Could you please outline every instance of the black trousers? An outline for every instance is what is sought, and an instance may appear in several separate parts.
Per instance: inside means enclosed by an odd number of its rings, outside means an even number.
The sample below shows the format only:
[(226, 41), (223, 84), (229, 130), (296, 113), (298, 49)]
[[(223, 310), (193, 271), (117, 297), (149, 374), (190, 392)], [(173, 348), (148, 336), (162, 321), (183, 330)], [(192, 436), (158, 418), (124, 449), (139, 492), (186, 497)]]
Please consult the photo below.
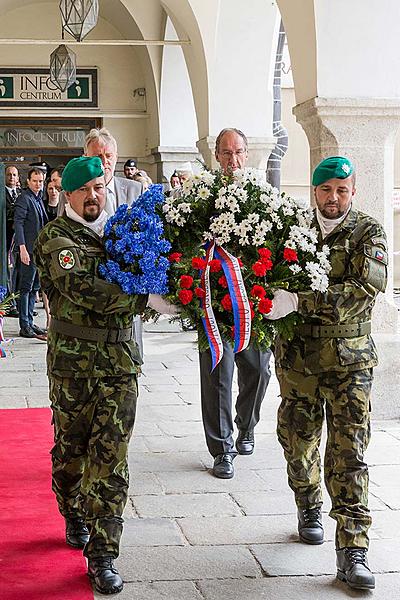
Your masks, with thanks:
[(235, 362), (238, 370), (238, 379), (239, 391), (235, 406), (236, 410), (235, 422), (238, 429), (246, 431), (254, 429), (260, 418), (260, 409), (271, 375), (269, 364), (271, 351), (262, 352), (250, 345), (240, 353), (234, 354), (231, 345), (224, 341), (224, 351), (222, 359), (211, 373), (211, 354), (209, 350), (199, 353), (200, 367), (201, 395), (202, 416), (207, 446), (212, 456), (224, 453), (235, 454), (233, 437), (232, 400), (232, 385)]

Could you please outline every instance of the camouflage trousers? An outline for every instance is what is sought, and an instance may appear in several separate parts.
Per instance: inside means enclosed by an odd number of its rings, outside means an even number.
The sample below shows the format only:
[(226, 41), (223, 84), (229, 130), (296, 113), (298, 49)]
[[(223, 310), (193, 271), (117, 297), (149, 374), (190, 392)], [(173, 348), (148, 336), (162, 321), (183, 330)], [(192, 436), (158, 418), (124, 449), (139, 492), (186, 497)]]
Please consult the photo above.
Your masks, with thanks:
[(327, 427), (327, 438), (324, 461), (324, 479), (332, 504), (330, 515), (336, 522), (336, 548), (353, 547), (369, 547), (368, 531), (372, 521), (368, 507), (368, 469), (363, 457), (370, 438), (370, 395), (372, 380), (372, 368), (350, 372), (333, 372), (308, 375), (292, 371), (279, 369), (277, 373), (280, 385), (282, 401), (278, 411), (277, 433), (286, 458), (289, 485), (294, 492), (298, 508), (310, 508), (322, 505), (321, 479), (321, 459), (319, 451), (325, 408)]
[(52, 457), (52, 484), (61, 514), (65, 516), (83, 516), (90, 531), (90, 539), (84, 550), (84, 554), (89, 557), (109, 556), (118, 557), (123, 523), (122, 514), (126, 503), (129, 484), (129, 473), (127, 459), (128, 446), (134, 424), (137, 398), (137, 382), (135, 374), (116, 377), (90, 378), (50, 377), (50, 397), (53, 414), (54, 434), (54, 446), (51, 451)]

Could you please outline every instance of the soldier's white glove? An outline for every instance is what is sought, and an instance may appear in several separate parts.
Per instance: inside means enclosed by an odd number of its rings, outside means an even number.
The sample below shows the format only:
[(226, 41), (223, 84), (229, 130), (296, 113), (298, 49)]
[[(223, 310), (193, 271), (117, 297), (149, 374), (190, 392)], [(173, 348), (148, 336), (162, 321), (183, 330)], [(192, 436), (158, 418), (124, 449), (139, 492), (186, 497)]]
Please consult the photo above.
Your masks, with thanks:
[(298, 295), (295, 293), (289, 292), (283, 289), (277, 289), (274, 293), (272, 300), (273, 304), (271, 311), (267, 314), (263, 315), (266, 319), (275, 320), (282, 318), (293, 312), (298, 310)]
[(149, 294), (148, 302), (148, 306), (149, 306), (156, 311), (161, 314), (178, 315), (181, 311), (179, 307), (171, 303), (158, 294)]

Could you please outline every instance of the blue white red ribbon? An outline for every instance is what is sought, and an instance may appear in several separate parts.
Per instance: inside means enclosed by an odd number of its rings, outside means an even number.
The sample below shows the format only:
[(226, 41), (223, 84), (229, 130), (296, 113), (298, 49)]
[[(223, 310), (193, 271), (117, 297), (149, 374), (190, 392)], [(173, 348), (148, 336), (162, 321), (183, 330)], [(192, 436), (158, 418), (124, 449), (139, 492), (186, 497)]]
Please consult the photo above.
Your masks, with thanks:
[(216, 319), (212, 307), (212, 301), (209, 275), (210, 271), (210, 262), (213, 258), (214, 253), (215, 243), (213, 242), (208, 245), (205, 258), (206, 264), (201, 276), (201, 287), (205, 292), (205, 297), (200, 301), (205, 314), (202, 320), (205, 332), (208, 340), (211, 353), (212, 363), (212, 371), (220, 361), (223, 355), (223, 344)]
[(2, 342), (6, 342), (9, 341), (5, 339), (3, 332), (3, 327), (4, 319), (1, 315), (0, 318), (0, 358), (2, 358), (6, 357), (6, 353), (4, 348), (2, 344)]
[(233, 317), (234, 323), (234, 347), (233, 349), (235, 353), (242, 351), (248, 346), (251, 334), (251, 311), (238, 259), (225, 250), (222, 246), (217, 246), (213, 240), (208, 246), (206, 252), (206, 265), (201, 278), (201, 286), (205, 293), (205, 297), (202, 304), (205, 314), (203, 318), (203, 325), (208, 339), (211, 352), (213, 370), (220, 361), (223, 355), (223, 345), (217, 322), (212, 309), (212, 304), (210, 283), (209, 276), (210, 268), (209, 264), (214, 257), (220, 260), (223, 271), (228, 285), (228, 289), (232, 304)]

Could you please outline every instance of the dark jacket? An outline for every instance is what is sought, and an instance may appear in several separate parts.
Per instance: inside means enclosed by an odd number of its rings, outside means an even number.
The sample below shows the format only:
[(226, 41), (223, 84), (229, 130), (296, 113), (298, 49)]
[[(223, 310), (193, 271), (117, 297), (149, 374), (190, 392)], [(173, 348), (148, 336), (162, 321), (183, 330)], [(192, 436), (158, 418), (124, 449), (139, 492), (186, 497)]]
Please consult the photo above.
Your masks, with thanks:
[[(6, 231), (7, 251), (10, 249), (12, 238), (14, 234), (14, 219), (15, 205), (16, 199), (10, 193), (7, 187), (5, 188), (6, 202)], [(17, 196), (21, 193), (20, 188), (16, 188)]]
[(14, 219), (15, 245), (18, 250), (20, 245), (24, 244), (28, 252), (32, 255), (34, 243), (40, 231), (48, 221), (47, 214), (42, 199), (41, 194), (37, 196), (29, 189), (22, 191), (15, 204)]

